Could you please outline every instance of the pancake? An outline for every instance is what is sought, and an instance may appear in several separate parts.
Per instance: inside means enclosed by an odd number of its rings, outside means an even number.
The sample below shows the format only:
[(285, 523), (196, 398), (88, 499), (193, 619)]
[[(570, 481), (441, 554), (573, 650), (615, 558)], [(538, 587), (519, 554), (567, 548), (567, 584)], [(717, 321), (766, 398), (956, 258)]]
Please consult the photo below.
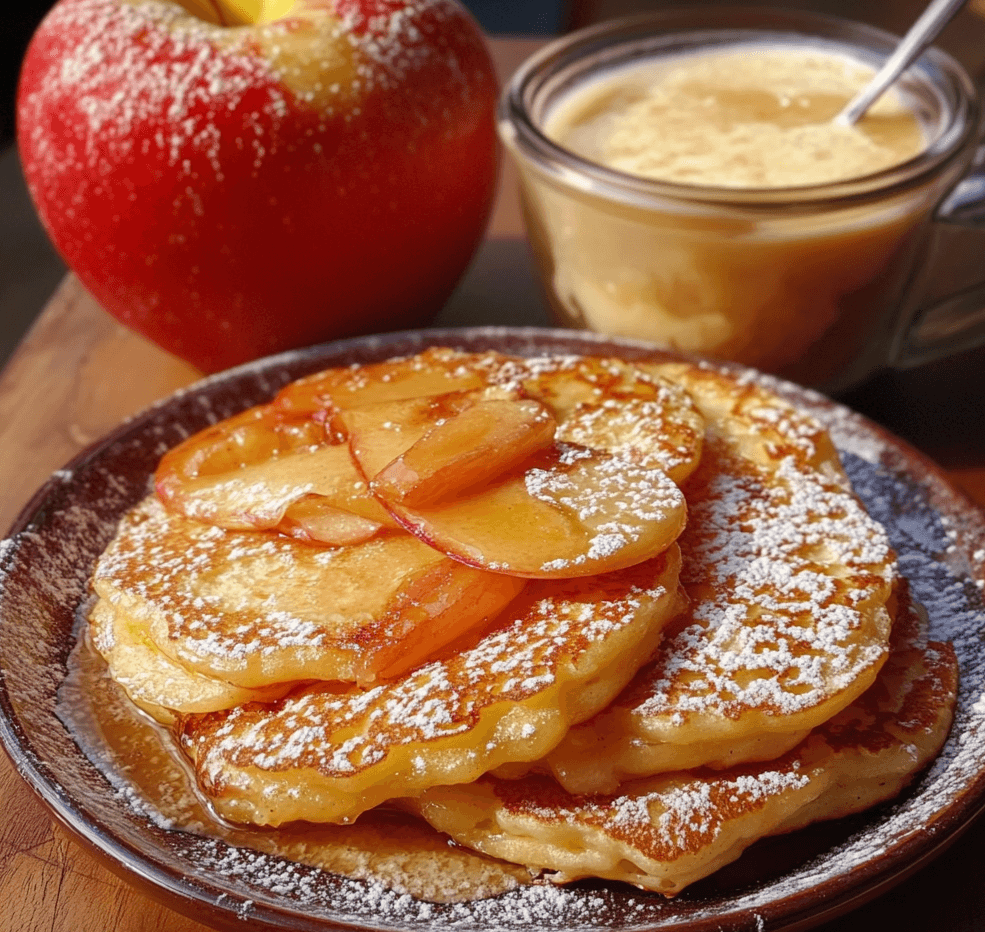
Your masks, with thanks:
[(270, 701), (287, 693), (293, 684), (280, 684), (258, 689), (247, 689), (196, 672), (176, 662), (159, 650), (146, 636), (141, 625), (116, 610), (109, 601), (99, 600), (89, 614), (90, 631), (94, 646), (106, 661), (110, 675), (123, 689), (134, 704), (162, 724), (173, 724), (176, 712), (206, 712), (230, 707), (252, 701)]
[(688, 526), (680, 540), (683, 555), (682, 584), (691, 606), (669, 629), (656, 657), (603, 713), (571, 731), (544, 764), (570, 792), (611, 792), (626, 779), (699, 766), (728, 767), (740, 762), (774, 759), (793, 747), (812, 729), (838, 712), (871, 685), (888, 652), (890, 617), (886, 607), (897, 567), (883, 528), (870, 519), (853, 494), (830, 440), (815, 421), (764, 389), (698, 366), (677, 365), (658, 368), (689, 390), (709, 425), (701, 465), (685, 487), (690, 510)]
[(621, 453), (650, 468), (660, 468), (679, 485), (693, 472), (699, 461), (704, 433), (704, 419), (688, 393), (672, 378), (667, 378), (656, 369), (610, 357), (561, 356), (506, 359), (499, 364), (498, 380), (519, 385), (526, 394), (549, 407), (558, 421), (557, 441), (612, 453)]
[[(312, 546), (275, 534), (233, 531), (204, 524), (170, 513), (152, 496), (128, 513), (94, 569), (91, 589), (125, 619), (126, 626), (178, 665), (206, 677), (247, 689), (306, 680), (370, 681), (402, 674), (471, 627), (481, 627), (521, 593), (524, 581), (467, 568), (402, 532), (387, 532), (357, 545), (333, 548)], [(172, 709), (188, 708), (188, 704), (160, 696), (158, 703)]]
[(623, 881), (670, 896), (733, 860), (758, 838), (858, 812), (895, 796), (939, 751), (950, 728), (957, 688), (957, 660), (950, 645), (924, 642), (919, 613), (906, 607), (901, 613), (890, 657), (873, 686), (830, 721), (813, 730), (806, 740), (778, 760), (719, 771), (703, 770), (669, 773), (626, 784), (614, 795), (575, 796), (565, 792), (549, 777), (535, 773), (514, 782), (487, 776), (470, 785), (433, 788), (406, 804), (456, 841), (490, 855), (550, 871), (546, 878), (558, 884), (589, 876)]
[(219, 814), (232, 821), (274, 826), (295, 820), (346, 822), (389, 798), (415, 795), (434, 785), (472, 781), (486, 771), (509, 762), (538, 760), (556, 744), (571, 725), (593, 715), (613, 698), (655, 647), (664, 625), (677, 608), (679, 553), (676, 545), (653, 560), (603, 577), (531, 583), (503, 616), (480, 638), (450, 646), (443, 658), (424, 665), (402, 679), (369, 689), (328, 684), (312, 685), (271, 704), (251, 703), (229, 711), (183, 717), (176, 733), (181, 746), (193, 762), (199, 785)]
[[(760, 386), (689, 364), (648, 365), (593, 358), (526, 359), (438, 350), (403, 359), (322, 373), (285, 388), (272, 403), (219, 425), (187, 451), (179, 488), (198, 513), (148, 500), (126, 517), (94, 577), (93, 639), (133, 701), (169, 726), (208, 803), (226, 827), (345, 823), (396, 800), (475, 850), (554, 874), (555, 881), (598, 875), (670, 894), (733, 859), (758, 837), (873, 805), (900, 789), (937, 750), (947, 731), (956, 683), (952, 652), (923, 642), (907, 609), (891, 638), (895, 560), (882, 530), (857, 503), (829, 437), (814, 421)], [(371, 530), (339, 521), (332, 509), (374, 525)], [(353, 529), (354, 540), (332, 546), (330, 537)], [(386, 512), (377, 521), (358, 502)]]

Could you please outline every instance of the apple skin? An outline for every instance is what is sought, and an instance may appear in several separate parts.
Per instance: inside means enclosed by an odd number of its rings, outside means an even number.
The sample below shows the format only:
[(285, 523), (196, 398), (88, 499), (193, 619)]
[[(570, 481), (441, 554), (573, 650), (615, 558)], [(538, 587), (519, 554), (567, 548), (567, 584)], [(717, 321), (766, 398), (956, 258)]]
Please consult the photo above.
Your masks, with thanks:
[[(287, 18), (271, 24), (224, 28), (196, 19), (170, 0), (60, 0), (35, 32), (23, 65), (18, 94), (18, 143), (27, 184), (45, 227), (64, 259), (100, 304), (121, 322), (209, 373), (273, 352), (345, 336), (421, 325), (438, 310), (462, 275), (485, 229), (496, 181), (495, 74), (480, 28), (455, 0), (300, 0)], [(304, 61), (284, 49), (320, 29), (330, 37), (325, 49), (309, 43)]]

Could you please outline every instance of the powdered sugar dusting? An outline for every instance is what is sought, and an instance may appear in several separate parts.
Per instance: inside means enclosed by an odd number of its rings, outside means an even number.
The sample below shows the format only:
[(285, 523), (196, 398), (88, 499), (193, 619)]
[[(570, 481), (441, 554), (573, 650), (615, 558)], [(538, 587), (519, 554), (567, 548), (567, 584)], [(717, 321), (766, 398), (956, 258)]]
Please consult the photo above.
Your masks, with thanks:
[(572, 356), (490, 360), (484, 366), (496, 382), (520, 387), (552, 408), (558, 420), (557, 461), (552, 468), (531, 468), (523, 479), (529, 495), (571, 514), (589, 535), (584, 551), (575, 556), (556, 557), (542, 565), (542, 571), (554, 573), (611, 559), (626, 548), (639, 547), (649, 539), (664, 546), (684, 504), (677, 484), (692, 472), (700, 454), (704, 423), (701, 415), (681, 387), (614, 358), (596, 359)]
[(655, 528), (672, 526), (685, 505), (679, 487), (660, 469), (642, 467), (628, 452), (594, 454), (582, 447), (573, 447), (561, 444), (558, 468), (548, 470), (536, 468), (529, 470), (523, 478), (529, 495), (575, 516), (580, 524), (589, 534), (584, 551), (573, 558), (550, 560), (540, 567), (544, 572), (557, 572), (569, 567), (598, 563), (637, 543)]
[[(340, 8), (345, 8), (342, 20), (346, 33), (352, 35), (367, 63), (360, 70), (360, 78), (371, 83), (378, 82), (386, 86), (402, 80), (436, 58), (432, 35), (444, 22), (461, 17), (461, 9), (449, 0), (413, 0), (405, 5), (376, 6), (354, 3), (339, 3)], [(458, 72), (464, 92), (468, 87), (468, 76), (461, 70), (462, 66), (445, 48), (443, 52), (450, 67)]]
[[(50, 15), (49, 27), (53, 32), (77, 39), (73, 50), (54, 61), (43, 87), (23, 104), (33, 148), (49, 176), (68, 170), (81, 176), (89, 168), (98, 191), (100, 161), (130, 164), (159, 151), (170, 168), (189, 174), (190, 164), (184, 160), (203, 153), (218, 179), (222, 179), (221, 148), (234, 142), (223, 139), (214, 115), (220, 111), (252, 112), (253, 138), (239, 139), (262, 157), (261, 124), (269, 120), (277, 127), (288, 107), (284, 93), (276, 87), (271, 66), (238, 42), (223, 52), (214, 42), (221, 31), (191, 16), (173, 3), (130, 3), (117, 0), (80, 0), (59, 5)], [(43, 99), (58, 95), (71, 99), (86, 123), (77, 129), (72, 163), (65, 163), (65, 142), (41, 119), (29, 120)], [(63, 207), (73, 215), (73, 205)]]
[(800, 770), (799, 762), (785, 760), (775, 769), (764, 768), (753, 776), (747, 774), (721, 775), (706, 781), (701, 779), (661, 781), (657, 788), (613, 796), (566, 796), (547, 781), (534, 778), (523, 781), (520, 793), (512, 794), (509, 784), (498, 782), (496, 791), (507, 809), (547, 823), (570, 822), (599, 828), (608, 838), (624, 840), (644, 851), (646, 857), (674, 861), (687, 849), (707, 845), (717, 836), (730, 811), (741, 810), (747, 811), (763, 806), (772, 797), (779, 797), (809, 784), (810, 775)]
[[(884, 529), (868, 515), (814, 446), (818, 426), (781, 405), (755, 401), (744, 413), (730, 412), (709, 442), (697, 474), (687, 488), (691, 517), (680, 542), (684, 556), (682, 583), (692, 599), (691, 620), (664, 645), (654, 665), (619, 701), (645, 719), (647, 733), (666, 739), (683, 725), (715, 734), (731, 720), (743, 730), (742, 715), (753, 709), (781, 718), (813, 708), (857, 682), (863, 671), (874, 670), (887, 651), (889, 618), (881, 612), (896, 568)], [(748, 444), (747, 432), (770, 453), (766, 460), (738, 455)], [(773, 425), (773, 438), (764, 425)]]
[[(192, 521), (167, 511), (153, 496), (126, 515), (118, 535), (99, 560), (93, 575), (93, 590), (136, 624), (156, 647), (178, 662), (209, 676), (252, 687), (310, 679), (355, 680), (369, 653), (366, 646), (367, 631), (385, 643), (401, 643), (415, 629), (395, 606), (414, 582), (450, 560), (409, 535), (381, 535), (347, 547), (308, 546), (279, 535), (229, 530)], [(381, 579), (378, 567), (388, 566), (388, 574)]]
[[(164, 164), (189, 178), (188, 199), (196, 199), (202, 155), (222, 182), (224, 152), (251, 150), (258, 169), (272, 148), (290, 144), (280, 133), (285, 117), (299, 105), (314, 107), (327, 118), (355, 107), (365, 94), (400, 83), (422, 68), (439, 62), (458, 76), (458, 93), (467, 96), (478, 76), (469, 73), (446, 42), (437, 50), (431, 34), (445, 22), (463, 16), (459, 8), (447, 0), (422, 0), (368, 14), (358, 4), (339, 3), (341, 15), (322, 5), (299, 9), (291, 19), (249, 27), (220, 27), (204, 21), (163, 0), (73, 0), (59, 4), (49, 15), (47, 27), (54, 34), (73, 38), (73, 47), (59, 49), (38, 91), (25, 99), (23, 113), (35, 155), (51, 176), (68, 169), (80, 178), (88, 167), (98, 192), (98, 175), (107, 173), (112, 165), (136, 163), (154, 153), (164, 153)], [(68, 99), (86, 121), (69, 145), (33, 112), (52, 96)], [(233, 135), (223, 131), (222, 126), (239, 128)]]

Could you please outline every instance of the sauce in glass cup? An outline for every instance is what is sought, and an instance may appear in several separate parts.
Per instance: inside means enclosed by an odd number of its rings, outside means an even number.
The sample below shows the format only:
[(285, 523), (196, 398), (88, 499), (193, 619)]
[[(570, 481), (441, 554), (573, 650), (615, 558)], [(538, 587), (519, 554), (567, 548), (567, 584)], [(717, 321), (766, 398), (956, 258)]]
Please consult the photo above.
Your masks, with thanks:
[(687, 10), (611, 22), (566, 37), (530, 59), (505, 91), (500, 112), (500, 132), (518, 164), (529, 236), (550, 303), (561, 322), (737, 361), (836, 392), (884, 365), (951, 351), (985, 337), (985, 316), (950, 328), (945, 339), (919, 332), (915, 279), (925, 268), (939, 206), (968, 168), (978, 139), (979, 103), (972, 83), (958, 65), (937, 50), (926, 54), (855, 129), (836, 126), (832, 119), (892, 49), (895, 37), (858, 24), (801, 13)]

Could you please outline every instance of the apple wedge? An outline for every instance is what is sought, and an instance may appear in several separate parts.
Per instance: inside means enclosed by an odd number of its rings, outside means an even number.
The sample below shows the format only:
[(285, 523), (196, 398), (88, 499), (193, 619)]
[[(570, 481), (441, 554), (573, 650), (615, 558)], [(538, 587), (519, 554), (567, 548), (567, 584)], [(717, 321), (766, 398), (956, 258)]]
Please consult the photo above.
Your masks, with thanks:
[(235, 530), (275, 530), (303, 540), (332, 545), (353, 544), (371, 537), (382, 527), (396, 527), (396, 523), (368, 490), (345, 444), (333, 443), (324, 426), (308, 412), (282, 411), (271, 405), (257, 406), (194, 435), (164, 455), (155, 476), (157, 495), (169, 510), (199, 521)]
[(410, 507), (387, 503), (393, 515), (406, 529), (431, 546), (466, 563), (493, 571), (534, 578), (566, 578), (599, 574), (629, 567), (667, 549), (682, 531), (686, 520), (686, 505), (681, 491), (663, 472), (639, 466), (628, 458), (556, 443), (547, 455), (538, 455), (526, 471), (473, 494), (432, 506)]
[[(395, 522), (385, 511), (380, 515), (375, 502), (371, 502), (362, 494), (342, 495), (346, 508), (336, 507), (332, 504), (332, 496), (323, 492), (306, 495), (291, 503), (284, 511), (279, 521), (270, 526), (280, 533), (311, 543), (321, 543), (339, 546), (356, 544), (369, 539), (385, 526), (394, 528)], [(355, 513), (358, 509), (374, 515), (370, 517)], [(264, 477), (269, 485), (269, 474)], [(352, 468), (349, 461), (346, 468)], [(340, 448), (332, 446), (333, 451)]]
[(482, 632), (485, 623), (497, 617), (523, 590), (525, 581), (520, 578), (486, 572), (450, 559), (444, 559), (409, 580), (391, 600), (384, 615), (368, 634), (365, 654), (356, 670), (357, 681), (366, 682), (395, 678), (437, 656), (443, 648), (465, 635)]

